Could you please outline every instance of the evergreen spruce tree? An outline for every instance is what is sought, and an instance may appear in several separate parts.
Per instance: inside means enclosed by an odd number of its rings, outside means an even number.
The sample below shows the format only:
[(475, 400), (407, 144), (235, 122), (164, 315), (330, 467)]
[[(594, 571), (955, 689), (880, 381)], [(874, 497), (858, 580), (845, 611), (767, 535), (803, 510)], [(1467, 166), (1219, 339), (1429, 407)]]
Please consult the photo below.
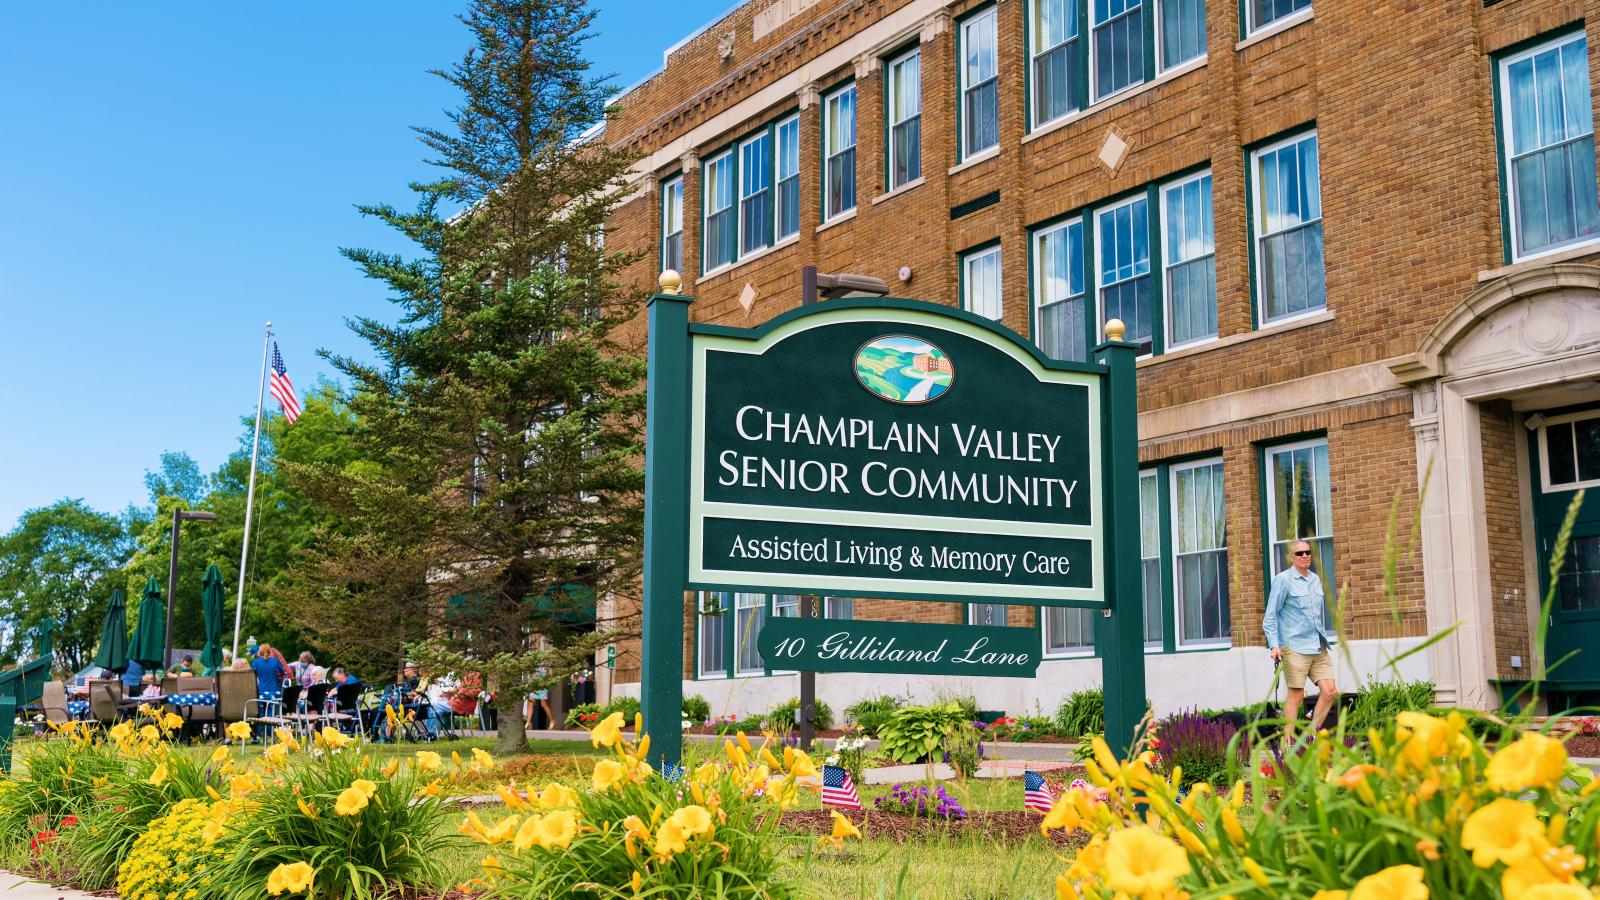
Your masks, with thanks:
[(594, 621), (596, 598), (636, 591), (642, 524), (642, 361), (610, 341), (612, 330), (632, 315), (619, 275), (634, 256), (605, 250), (602, 225), (619, 198), (631, 158), (586, 135), (604, 118), (611, 89), (581, 55), (594, 14), (580, 0), (476, 0), (462, 17), (475, 43), (458, 64), (437, 73), (462, 91), (450, 129), (416, 129), (446, 176), (423, 186), (414, 212), (381, 205), (362, 207), (418, 244), (421, 252), (410, 257), (363, 249), (342, 251), (371, 277), (386, 282), (399, 309), (397, 322), (357, 319), (351, 327), (371, 344), (378, 362), (328, 357), (349, 378), (362, 466), (296, 466), (291, 473), (308, 492), (342, 516), (341, 527), (305, 552), (293, 583), (278, 592), (275, 608), (288, 618), (313, 605), (321, 612), (305, 621), (319, 644), (335, 648), (369, 644), (375, 633), (434, 670), (483, 672), (496, 692), (500, 753), (523, 744), (522, 698), (529, 690), (556, 685), (637, 619)]

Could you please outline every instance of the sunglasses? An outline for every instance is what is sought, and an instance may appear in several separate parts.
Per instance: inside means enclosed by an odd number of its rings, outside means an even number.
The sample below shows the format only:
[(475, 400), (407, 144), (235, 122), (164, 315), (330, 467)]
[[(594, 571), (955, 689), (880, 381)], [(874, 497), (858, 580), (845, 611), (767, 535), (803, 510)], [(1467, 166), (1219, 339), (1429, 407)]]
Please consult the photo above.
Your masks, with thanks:
[(1304, 556), (1310, 556), (1312, 552), (1308, 550), (1306, 551), (1294, 551), (1293, 555), (1297, 557)]

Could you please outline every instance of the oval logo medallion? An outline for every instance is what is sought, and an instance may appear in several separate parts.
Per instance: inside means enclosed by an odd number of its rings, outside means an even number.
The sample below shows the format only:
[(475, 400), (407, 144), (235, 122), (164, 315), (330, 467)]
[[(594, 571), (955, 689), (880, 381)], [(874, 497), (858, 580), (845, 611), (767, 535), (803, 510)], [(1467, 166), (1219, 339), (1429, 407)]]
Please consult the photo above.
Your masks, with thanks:
[(856, 378), (868, 391), (890, 402), (909, 404), (926, 403), (946, 394), (953, 383), (954, 373), (950, 359), (939, 347), (923, 339), (902, 335), (888, 335), (871, 340), (860, 347), (855, 356), (854, 363)]

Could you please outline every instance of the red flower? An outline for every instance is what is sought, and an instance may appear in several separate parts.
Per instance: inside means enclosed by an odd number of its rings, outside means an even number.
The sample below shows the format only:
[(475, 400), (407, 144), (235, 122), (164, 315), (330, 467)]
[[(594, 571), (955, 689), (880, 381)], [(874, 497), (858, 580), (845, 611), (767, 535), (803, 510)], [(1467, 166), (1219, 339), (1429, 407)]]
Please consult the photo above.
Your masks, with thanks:
[(1263, 761), (1260, 768), (1261, 774), (1267, 777), (1274, 777), (1276, 773), (1274, 768), (1270, 762)]
[(62, 818), (60, 825), (61, 828), (76, 827), (79, 823), (78, 817), (68, 815)]
[(41, 847), (54, 842), (58, 836), (58, 832), (55, 830), (48, 829), (37, 832), (30, 842), (31, 850), (36, 856), (39, 852)]

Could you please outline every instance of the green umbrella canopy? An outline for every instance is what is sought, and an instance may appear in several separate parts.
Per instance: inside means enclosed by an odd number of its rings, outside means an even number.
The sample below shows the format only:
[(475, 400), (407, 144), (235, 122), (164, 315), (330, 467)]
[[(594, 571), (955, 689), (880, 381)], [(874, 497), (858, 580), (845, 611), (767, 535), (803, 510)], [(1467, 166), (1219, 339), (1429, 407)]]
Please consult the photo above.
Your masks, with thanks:
[(128, 668), (128, 640), (125, 592), (119, 588), (113, 590), (104, 619), (99, 646), (94, 663), (98, 667), (120, 674)]
[(152, 576), (148, 580), (141, 600), (137, 622), (127, 655), (147, 670), (160, 670), (164, 668), (165, 621), (165, 608), (156, 579)]
[(202, 603), (205, 643), (199, 657), (199, 663), (208, 675), (221, 667), (222, 659), (221, 643), (223, 630), (224, 602), (222, 575), (217, 565), (213, 564), (206, 571), (202, 585)]

